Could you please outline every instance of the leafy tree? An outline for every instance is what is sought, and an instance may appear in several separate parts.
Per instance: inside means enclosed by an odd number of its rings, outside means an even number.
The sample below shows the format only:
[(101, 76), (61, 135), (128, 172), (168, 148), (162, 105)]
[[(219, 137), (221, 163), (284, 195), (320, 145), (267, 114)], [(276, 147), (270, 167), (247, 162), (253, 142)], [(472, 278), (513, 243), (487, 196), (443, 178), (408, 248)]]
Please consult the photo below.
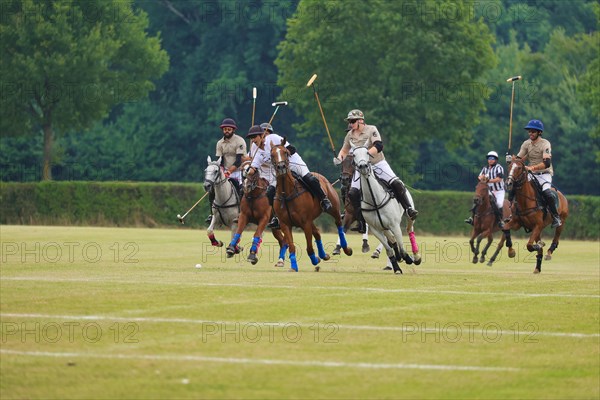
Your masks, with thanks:
[[(312, 92), (304, 86), (313, 73), (318, 73), (318, 91), (326, 115), (330, 118), (334, 139), (339, 149), (345, 126), (343, 119), (350, 109), (358, 108), (365, 112), (367, 122), (378, 126), (384, 137), (385, 151), (392, 165), (399, 167), (400, 159), (412, 160), (421, 141), (443, 138), (450, 146), (468, 143), (485, 100), (477, 94), (482, 73), (496, 64), (492, 48), (493, 38), (485, 24), (470, 18), (467, 1), (388, 1), (384, 0), (327, 2), (305, 0), (300, 2), (296, 14), (288, 20), (288, 34), (279, 47), (280, 52), (275, 64), (279, 67), (279, 84), (291, 97), (295, 113), (304, 117), (305, 121), (296, 125), (301, 135), (320, 138), (319, 143), (327, 143), (322, 120)], [(321, 158), (326, 153), (315, 148)]]
[(159, 77), (168, 69), (168, 56), (160, 47), (159, 36), (150, 37), (145, 33), (149, 23), (146, 13), (132, 7), (131, 1), (90, 0), (83, 2), (60, 0), (19, 0), (2, 4), (3, 10), (0, 31), (2, 36), (0, 70), (4, 78), (1, 102), (1, 131), (3, 135), (35, 135), (42, 129), (44, 140), (44, 157), (43, 180), (51, 179), (52, 145), (55, 131), (62, 132), (87, 129), (106, 116), (115, 105), (145, 97), (154, 86), (151, 80)]

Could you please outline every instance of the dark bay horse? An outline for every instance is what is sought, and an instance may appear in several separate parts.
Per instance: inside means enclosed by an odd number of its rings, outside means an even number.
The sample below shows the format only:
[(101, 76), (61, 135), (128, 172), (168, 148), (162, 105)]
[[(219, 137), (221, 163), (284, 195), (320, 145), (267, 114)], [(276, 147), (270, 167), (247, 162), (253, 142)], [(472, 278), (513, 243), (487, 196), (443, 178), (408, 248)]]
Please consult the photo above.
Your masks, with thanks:
[[(542, 230), (552, 222), (552, 216), (545, 208), (541, 196), (528, 175), (530, 173), (525, 168), (523, 161), (513, 157), (506, 183), (507, 190), (514, 198), (512, 209), (512, 218), (505, 226), (503, 231), (506, 238), (506, 244), (511, 258), (516, 255), (512, 245), (510, 230), (517, 230), (523, 227), (527, 232), (532, 231), (526, 246), (529, 252), (537, 251), (536, 260), (536, 265), (534, 273), (540, 273), (542, 264), (544, 242), (540, 241)], [(555, 229), (553, 240), (547, 252), (546, 260), (550, 260), (554, 250), (558, 247), (559, 239), (569, 213), (567, 199), (560, 191), (552, 188), (558, 200), (557, 209), (563, 224)]]
[[(489, 187), (486, 181), (480, 181), (476, 187), (474, 200), (477, 206), (473, 221), (473, 227), (469, 243), (472, 251), (474, 254), (472, 262), (475, 263), (479, 262), (483, 263), (487, 252), (493, 240), (493, 235), (501, 229), (497, 223), (495, 214), (493, 209), (491, 195), (489, 191)], [(501, 235), (500, 241), (493, 255), (486, 265), (491, 266), (497, 257), (504, 245), (505, 240), (505, 236)], [(510, 204), (508, 200), (504, 200), (502, 212), (503, 212), (503, 218), (508, 218), (510, 215)], [(481, 252), (481, 257), (478, 259), (480, 243), (485, 238), (487, 238), (487, 243)], [(474, 243), (476, 237), (477, 239), (476, 246)]]
[[(315, 267), (315, 271), (319, 271), (318, 265), (320, 260), (316, 255), (310, 238), (314, 236), (320, 259), (329, 260), (330, 256), (325, 252), (321, 238), (321, 234), (314, 221), (322, 212), (319, 200), (308, 191), (292, 174), (290, 168), (289, 151), (285, 148), (285, 138), (280, 145), (273, 146), (271, 150), (271, 160), (276, 173), (277, 189), (273, 208), (280, 221), (285, 240), (289, 246), (289, 256), (292, 270), (298, 271), (295, 246), (292, 233), (292, 227), (300, 227), (304, 232), (307, 244), (307, 253)], [(332, 207), (327, 213), (331, 215), (335, 221), (343, 250), (346, 255), (352, 255), (352, 250), (347, 244), (342, 225), (339, 198), (331, 183), (324, 177), (317, 173), (313, 173), (320, 183), (324, 191), (332, 203)]]
[[(261, 178), (258, 169), (254, 174), (246, 176), (243, 183), (243, 195), (240, 205), (240, 213), (238, 219), (238, 227), (226, 251), (228, 258), (240, 252), (238, 244), (242, 234), (247, 224), (252, 223), (257, 225), (253, 238), (253, 240), (247, 260), (254, 265), (258, 262), (257, 254), (261, 244), (264, 230), (271, 217), (271, 210), (266, 193), (268, 182), (265, 178)], [(280, 247), (279, 258), (275, 266), (283, 268), (285, 255), (288, 246), (285, 242), (281, 229), (271, 229), (272, 233), (278, 242)]]

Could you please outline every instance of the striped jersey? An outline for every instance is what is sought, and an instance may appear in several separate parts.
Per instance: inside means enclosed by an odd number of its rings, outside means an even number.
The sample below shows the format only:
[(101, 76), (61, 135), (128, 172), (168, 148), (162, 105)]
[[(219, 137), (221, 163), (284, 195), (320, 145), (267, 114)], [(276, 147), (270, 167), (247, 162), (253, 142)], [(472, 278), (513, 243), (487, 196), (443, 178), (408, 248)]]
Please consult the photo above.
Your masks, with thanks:
[[(479, 175), (483, 175), (487, 176), (489, 180), (499, 177), (503, 178), (504, 174), (504, 168), (499, 164), (497, 163), (492, 166), (485, 166), (481, 171)], [(504, 180), (502, 179), (501, 181), (493, 183), (488, 183), (489, 189), (495, 191), (504, 190)]]

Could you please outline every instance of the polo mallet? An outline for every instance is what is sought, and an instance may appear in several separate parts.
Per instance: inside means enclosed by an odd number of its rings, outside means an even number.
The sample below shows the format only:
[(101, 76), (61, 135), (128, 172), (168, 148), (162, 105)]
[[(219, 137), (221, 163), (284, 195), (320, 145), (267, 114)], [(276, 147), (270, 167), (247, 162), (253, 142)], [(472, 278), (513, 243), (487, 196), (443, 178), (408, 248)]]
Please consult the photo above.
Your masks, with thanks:
[(508, 77), (507, 82), (512, 82), (512, 90), (510, 108), (509, 134), (508, 148), (507, 155), (510, 155), (511, 151), (512, 143), (512, 124), (513, 112), (513, 108), (515, 93), (515, 82), (521, 79), (523, 77), (519, 76), (515, 76), (510, 78), (509, 79)]
[(208, 194), (210, 192), (206, 192), (188, 211), (182, 216), (179, 214), (177, 214), (177, 217), (181, 224), (184, 224), (184, 220), (187, 215), (205, 198)]
[(306, 85), (307, 87), (311, 87), (312, 85), (313, 90), (320, 112), (330, 143), (334, 157), (338, 157), (337, 156), (331, 135), (330, 134), (323, 111), (318, 95), (317, 91), (314, 85), (314, 83), (317, 78), (317, 74), (314, 74), (309, 80)]
[(255, 87), (253, 87), (253, 100), (252, 117), (252, 121), (251, 126), (255, 125), (254, 124), (255, 110), (257, 94), (257, 88)]
[[(272, 103), (272, 107), (276, 107), (273, 113), (268, 122), (268, 125), (271, 125), (274, 118), (279, 109), (280, 106), (287, 106), (289, 102), (285, 101), (279, 101), (281, 102), (276, 102)], [(269, 129), (265, 128), (261, 136), (261, 140), (263, 139)], [(250, 164), (253, 161), (258, 151), (258, 147), (257, 146), (257, 150), (253, 155)]]

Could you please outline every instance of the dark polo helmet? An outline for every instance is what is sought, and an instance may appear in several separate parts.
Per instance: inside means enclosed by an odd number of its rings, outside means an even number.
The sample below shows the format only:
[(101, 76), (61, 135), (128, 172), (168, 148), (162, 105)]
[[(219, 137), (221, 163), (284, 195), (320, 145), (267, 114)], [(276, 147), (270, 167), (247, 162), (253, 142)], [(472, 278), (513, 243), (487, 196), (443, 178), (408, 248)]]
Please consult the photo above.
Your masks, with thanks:
[(258, 135), (262, 135), (264, 131), (259, 125), (253, 125), (249, 130), (246, 136), (246, 138), (251, 138)]
[(225, 127), (230, 127), (237, 130), (237, 126), (235, 121), (231, 118), (225, 118), (222, 122), (220, 126), (221, 129)]

